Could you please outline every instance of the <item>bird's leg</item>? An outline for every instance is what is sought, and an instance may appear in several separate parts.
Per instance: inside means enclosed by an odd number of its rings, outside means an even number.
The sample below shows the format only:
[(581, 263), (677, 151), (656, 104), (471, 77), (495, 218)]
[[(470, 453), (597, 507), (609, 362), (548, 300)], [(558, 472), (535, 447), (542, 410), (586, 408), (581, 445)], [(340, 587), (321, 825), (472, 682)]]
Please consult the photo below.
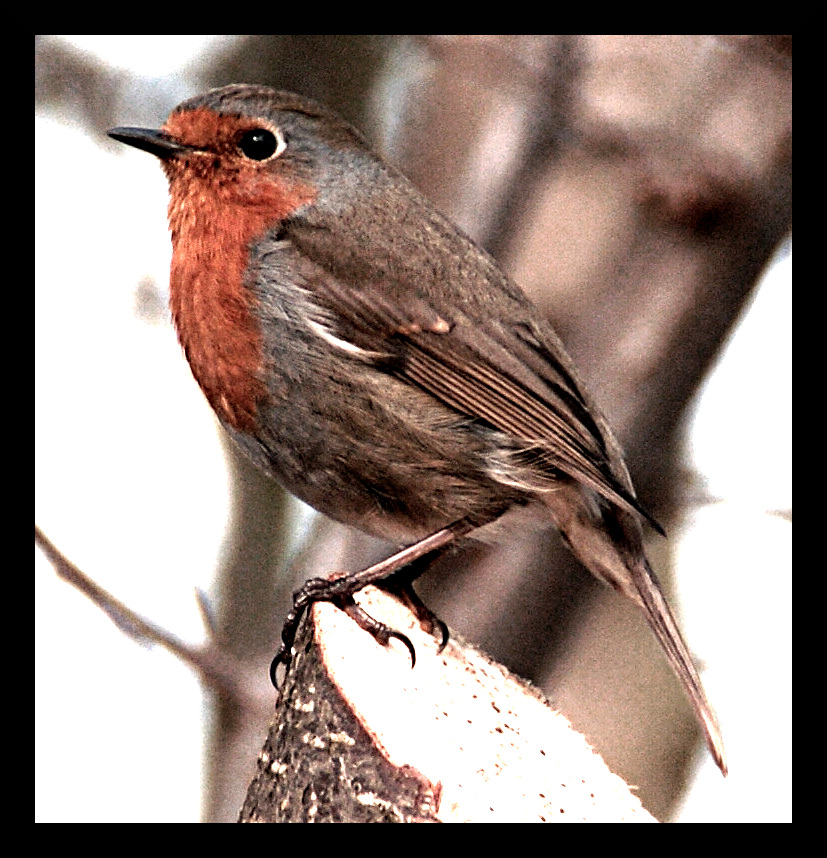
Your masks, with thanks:
[[(315, 602), (328, 601), (342, 608), (363, 628), (385, 646), (393, 637), (405, 644), (415, 662), (413, 646), (406, 636), (389, 628), (372, 617), (354, 602), (353, 594), (370, 584), (378, 583), (423, 557), (439, 550), (476, 529), (483, 523), (476, 519), (461, 519), (392, 555), (388, 558), (361, 571), (332, 579), (314, 578), (309, 580), (294, 594), (292, 608), (285, 621), (282, 631), (282, 646), (272, 662), (270, 669), (271, 680), (277, 688), (276, 672), (282, 664), (287, 671), (293, 658), (293, 645), (299, 624), (304, 613)], [(411, 578), (406, 576), (403, 584), (392, 583), (406, 598), (419, 605), (420, 609), (414, 608), (417, 617), (443, 630), (443, 646), (447, 639), (447, 629), (412, 593)], [(416, 564), (414, 578), (425, 569)]]

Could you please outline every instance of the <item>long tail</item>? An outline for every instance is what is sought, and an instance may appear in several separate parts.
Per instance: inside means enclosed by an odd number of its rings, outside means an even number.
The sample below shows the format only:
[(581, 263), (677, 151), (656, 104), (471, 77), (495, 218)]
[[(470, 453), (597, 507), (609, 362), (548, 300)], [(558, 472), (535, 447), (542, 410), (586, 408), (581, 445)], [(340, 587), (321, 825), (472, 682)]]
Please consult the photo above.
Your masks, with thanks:
[(640, 522), (624, 510), (608, 508), (588, 501), (588, 494), (575, 484), (561, 483), (558, 489), (544, 496), (544, 500), (573, 552), (598, 579), (608, 584), (641, 607), (648, 622), (691, 701), (711, 753), (723, 774), (728, 774), (721, 732), (688, 649), (656, 578), (645, 556)]
[(721, 732), (688, 649), (660, 586), (645, 557), (641, 554), (639, 563), (635, 563), (630, 570), (647, 621), (663, 648), (675, 672), (685, 689), (704, 732), (707, 745), (721, 772), (726, 776), (728, 771)]

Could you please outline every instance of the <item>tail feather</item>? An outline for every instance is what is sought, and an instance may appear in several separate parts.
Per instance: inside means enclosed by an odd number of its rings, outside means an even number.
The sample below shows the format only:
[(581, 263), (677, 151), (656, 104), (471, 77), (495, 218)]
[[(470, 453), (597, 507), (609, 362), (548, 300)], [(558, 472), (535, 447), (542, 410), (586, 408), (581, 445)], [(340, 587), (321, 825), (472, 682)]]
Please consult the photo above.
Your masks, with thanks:
[(714, 713), (708, 701), (700, 678), (688, 649), (658, 582), (645, 557), (641, 554), (640, 561), (630, 569), (634, 583), (639, 595), (646, 620), (663, 648), (673, 669), (684, 687), (704, 732), (706, 743), (721, 772), (726, 776), (728, 772), (722, 735)]
[(660, 586), (644, 554), (640, 521), (621, 508), (610, 508), (590, 501), (589, 495), (575, 484), (561, 483), (558, 489), (545, 495), (544, 500), (573, 552), (598, 579), (608, 584), (642, 608), (645, 617), (688, 696), (704, 734), (709, 750), (724, 775), (727, 769), (721, 732), (688, 649)]

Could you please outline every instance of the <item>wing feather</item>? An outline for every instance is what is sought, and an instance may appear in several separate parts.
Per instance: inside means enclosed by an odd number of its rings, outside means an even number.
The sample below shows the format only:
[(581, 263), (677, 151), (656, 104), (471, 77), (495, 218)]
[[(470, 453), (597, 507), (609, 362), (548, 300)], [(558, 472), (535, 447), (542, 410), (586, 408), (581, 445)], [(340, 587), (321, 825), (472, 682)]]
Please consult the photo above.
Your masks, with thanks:
[(320, 259), (301, 254), (307, 288), (321, 315), (313, 321), (326, 327), (332, 337), (356, 347), (355, 359), (373, 359), (377, 367), (415, 384), (450, 407), (512, 436), (536, 473), (537, 485), (551, 488), (561, 473), (588, 487), (612, 504), (649, 521), (658, 532), (664, 533), (657, 521), (639, 504), (609, 428), (582, 394), (562, 345), (551, 328), (525, 303), (519, 304), (513, 320), (492, 318), (490, 313), (474, 313), (475, 319), (444, 300), (438, 302), (427, 291), (403, 293), (387, 276), (374, 278), (369, 288), (353, 285), (343, 272), (331, 272)]

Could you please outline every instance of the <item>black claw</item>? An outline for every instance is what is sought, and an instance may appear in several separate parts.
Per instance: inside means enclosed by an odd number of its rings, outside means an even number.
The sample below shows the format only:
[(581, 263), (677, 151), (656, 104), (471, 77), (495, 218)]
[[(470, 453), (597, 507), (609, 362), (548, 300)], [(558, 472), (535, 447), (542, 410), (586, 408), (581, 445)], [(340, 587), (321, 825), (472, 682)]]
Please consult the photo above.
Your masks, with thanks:
[(285, 671), (289, 669), (291, 658), (289, 652), (282, 647), (273, 659), (269, 669), (269, 674), (271, 682), (276, 690), (280, 690), (277, 678), (277, 673), (278, 667), (283, 663), (285, 667)]
[(435, 622), (437, 626), (441, 631), (441, 641), (438, 648), (438, 653), (442, 653), (450, 639), (450, 634), (447, 625), (440, 619), (435, 617)]
[(401, 633), (393, 630), (390, 630), (388, 638), (394, 638), (401, 642), (408, 650), (411, 661), (411, 669), (415, 668), (416, 660), (416, 654), (414, 646), (408, 637)]
[(337, 606), (346, 613), (361, 628), (368, 633), (381, 645), (386, 647), (392, 638), (399, 640), (408, 650), (413, 668), (416, 661), (416, 656), (414, 646), (408, 637), (374, 618), (369, 614), (354, 600), (353, 596), (349, 595), (336, 600)]

